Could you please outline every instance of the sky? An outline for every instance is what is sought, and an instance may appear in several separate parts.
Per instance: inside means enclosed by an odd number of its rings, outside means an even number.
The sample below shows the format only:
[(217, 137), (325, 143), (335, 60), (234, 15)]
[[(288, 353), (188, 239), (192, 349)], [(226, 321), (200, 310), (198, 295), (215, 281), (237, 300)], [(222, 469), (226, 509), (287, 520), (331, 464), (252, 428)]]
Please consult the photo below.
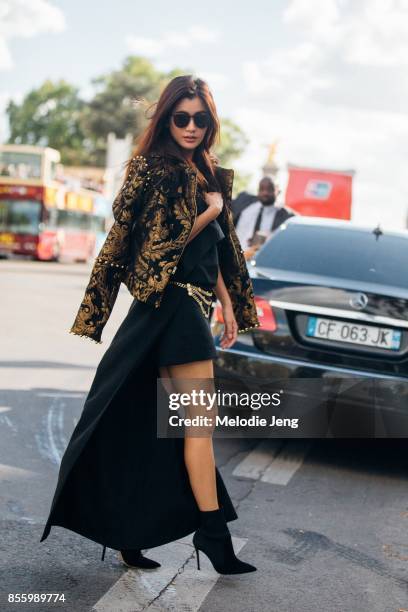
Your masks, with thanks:
[(407, 162), (408, 144), (408, 0), (255, 0), (249, 3), (210, 0), (198, 2), (136, 2), (132, 0), (0, 0), (0, 140), (7, 138), (7, 123), (4, 110), (9, 98), (20, 101), (25, 94), (48, 78), (56, 80), (63, 78), (79, 87), (83, 97), (91, 96), (91, 78), (120, 67), (125, 57), (132, 53), (148, 57), (158, 68), (167, 70), (177, 67), (207, 80), (214, 96), (220, 117), (229, 117), (242, 128), (250, 143), (235, 168), (252, 174), (251, 188), (256, 189), (270, 143), (277, 142), (276, 160), (282, 171), (279, 178), (283, 189), (286, 163), (341, 170), (355, 169), (353, 196), (353, 221), (364, 224), (380, 223), (383, 228), (405, 228), (408, 214)]

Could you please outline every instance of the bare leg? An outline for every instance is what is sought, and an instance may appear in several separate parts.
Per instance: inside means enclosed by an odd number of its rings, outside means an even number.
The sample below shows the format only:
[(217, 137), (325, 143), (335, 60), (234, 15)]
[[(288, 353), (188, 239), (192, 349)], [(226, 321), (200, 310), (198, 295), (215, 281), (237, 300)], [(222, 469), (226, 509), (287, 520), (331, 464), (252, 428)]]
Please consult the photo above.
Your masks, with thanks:
[(174, 392), (176, 391), (172, 382), (168, 368), (168, 366), (162, 366), (159, 368), (160, 372), (160, 377), (162, 380), (163, 387), (164, 387), (166, 391), (169, 395)]
[[(215, 510), (219, 508), (216, 487), (215, 464), (212, 436), (195, 438), (191, 437), (184, 437), (184, 458), (191, 486), (198, 506), (201, 511)], [(186, 386), (182, 384), (182, 379), (201, 378), (213, 378), (213, 360), (206, 360), (176, 365), (172, 365), (160, 367), (160, 377), (171, 377), (173, 389), (177, 392), (187, 392)]]

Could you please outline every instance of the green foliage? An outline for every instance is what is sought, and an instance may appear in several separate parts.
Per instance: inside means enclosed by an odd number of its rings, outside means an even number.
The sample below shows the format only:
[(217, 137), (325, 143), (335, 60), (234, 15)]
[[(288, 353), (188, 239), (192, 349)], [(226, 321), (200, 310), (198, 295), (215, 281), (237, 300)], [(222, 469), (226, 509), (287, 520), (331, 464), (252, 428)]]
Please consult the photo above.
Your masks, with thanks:
[[(240, 127), (227, 117), (221, 120), (221, 129), (220, 142), (215, 151), (220, 160), (220, 164), (226, 168), (233, 166), (234, 162), (242, 153), (249, 142), (246, 136)], [(233, 196), (235, 197), (238, 193), (246, 188), (251, 178), (251, 174), (243, 174), (236, 171), (234, 173)]]
[(245, 174), (235, 171), (234, 175), (233, 192), (233, 199), (241, 192), (245, 190), (248, 190), (248, 186), (251, 179), (251, 174), (243, 173)]
[[(97, 165), (103, 165), (105, 161), (106, 141), (109, 132), (113, 132), (119, 138), (124, 138), (127, 132), (133, 133), (136, 138), (146, 124), (147, 120), (145, 114), (149, 106), (143, 103), (157, 99), (166, 75), (156, 70), (149, 60), (134, 55), (125, 60), (122, 68), (96, 78), (92, 82), (95, 88), (95, 95), (84, 108), (80, 118), (81, 127), (93, 145), (93, 162)], [(136, 101), (142, 100), (141, 105)]]
[(248, 144), (248, 140), (241, 128), (228, 118), (221, 119), (221, 127), (220, 142), (216, 148), (215, 153), (220, 159), (221, 165), (228, 167), (242, 152)]
[[(133, 133), (135, 140), (146, 125), (154, 104), (166, 84), (174, 77), (181, 74), (193, 73), (193, 71), (177, 68), (165, 73), (156, 69), (148, 59), (138, 56), (130, 56), (125, 59), (121, 68), (98, 76), (92, 80), (94, 91), (92, 98), (87, 101), (81, 99), (77, 88), (62, 80), (55, 83), (47, 80), (40, 87), (29, 92), (20, 104), (10, 101), (6, 110), (10, 126), (9, 143), (34, 144), (53, 147), (61, 151), (62, 163), (76, 165), (105, 165), (107, 137), (111, 131), (119, 138), (124, 138), (127, 133)], [(237, 157), (241, 155), (248, 141), (241, 129), (228, 118), (222, 120), (221, 140), (215, 152), (220, 159), (221, 166), (231, 167)], [(236, 174), (234, 181), (234, 191), (243, 189), (250, 177)]]
[(66, 163), (86, 162), (87, 152), (82, 150), (84, 138), (84, 134), (80, 126), (79, 119), (84, 103), (78, 98), (78, 89), (61, 79), (57, 84), (47, 80), (37, 89), (30, 91), (20, 106), (11, 100), (6, 109), (10, 125), (10, 132), (9, 143), (26, 144), (34, 144), (53, 147), (62, 151), (62, 161)]

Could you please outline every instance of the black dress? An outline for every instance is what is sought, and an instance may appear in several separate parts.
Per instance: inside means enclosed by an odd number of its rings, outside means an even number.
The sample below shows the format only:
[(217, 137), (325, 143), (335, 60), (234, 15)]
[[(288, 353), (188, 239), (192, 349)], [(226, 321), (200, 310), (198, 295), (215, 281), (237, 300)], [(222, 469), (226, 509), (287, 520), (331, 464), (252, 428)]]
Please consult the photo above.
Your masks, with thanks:
[[(217, 355), (208, 319), (202, 311), (198, 302), (188, 294), (185, 288), (171, 284), (166, 287), (166, 294), (163, 299), (173, 300), (175, 291), (181, 294), (179, 304), (165, 331), (161, 337), (157, 348), (156, 359), (159, 366), (178, 364), (207, 359), (215, 359)], [(209, 296), (208, 301), (215, 301), (214, 289), (217, 283), (218, 271), (218, 256), (217, 243), (225, 237), (218, 222), (215, 218), (186, 246), (176, 272), (173, 276), (173, 281), (192, 284), (200, 287), (212, 293), (212, 300)], [(200, 189), (197, 193), (197, 216), (205, 211), (207, 207)]]
[[(52, 525), (65, 527), (112, 549), (138, 548), (147, 549), (184, 537), (197, 529), (200, 523), (199, 509), (192, 491), (184, 461), (184, 438), (157, 438), (157, 380), (160, 376), (159, 366), (215, 358), (216, 352), (208, 321), (197, 302), (189, 295), (184, 287), (167, 284), (159, 309), (135, 299), (98, 366), (80, 418), (74, 430), (61, 462), (57, 484), (48, 518), (40, 541), (47, 539)], [(192, 283), (209, 291), (215, 287), (218, 269), (217, 243), (225, 237), (216, 220), (207, 225), (185, 248), (173, 278), (175, 282)], [(235, 520), (237, 515), (220, 473), (216, 467), (217, 496), (227, 521)], [(199, 191), (196, 198), (198, 215), (207, 207)]]

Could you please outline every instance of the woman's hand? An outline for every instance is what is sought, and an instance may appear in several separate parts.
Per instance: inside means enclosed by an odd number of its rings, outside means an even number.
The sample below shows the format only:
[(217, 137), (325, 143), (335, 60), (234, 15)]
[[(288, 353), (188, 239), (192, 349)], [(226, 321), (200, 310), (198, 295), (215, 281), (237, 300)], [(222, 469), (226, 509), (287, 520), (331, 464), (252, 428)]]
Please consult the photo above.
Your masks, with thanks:
[(218, 275), (215, 289), (215, 293), (221, 305), (224, 324), (224, 330), (220, 340), (220, 347), (223, 349), (228, 348), (234, 344), (237, 338), (238, 330), (238, 325), (233, 310), (231, 298), (225, 284), (220, 268), (218, 266)]
[(253, 258), (259, 249), (260, 247), (260, 245), (255, 245), (247, 248), (244, 252), (244, 256), (247, 261)]
[(230, 301), (222, 305), (222, 312), (224, 323), (224, 331), (220, 341), (220, 345), (222, 349), (230, 348), (234, 344), (237, 339), (238, 331), (238, 325), (235, 318), (231, 301)]
[(213, 213), (215, 218), (220, 214), (223, 208), (223, 200), (222, 196), (220, 192), (205, 192), (204, 195), (205, 200), (208, 207)]

